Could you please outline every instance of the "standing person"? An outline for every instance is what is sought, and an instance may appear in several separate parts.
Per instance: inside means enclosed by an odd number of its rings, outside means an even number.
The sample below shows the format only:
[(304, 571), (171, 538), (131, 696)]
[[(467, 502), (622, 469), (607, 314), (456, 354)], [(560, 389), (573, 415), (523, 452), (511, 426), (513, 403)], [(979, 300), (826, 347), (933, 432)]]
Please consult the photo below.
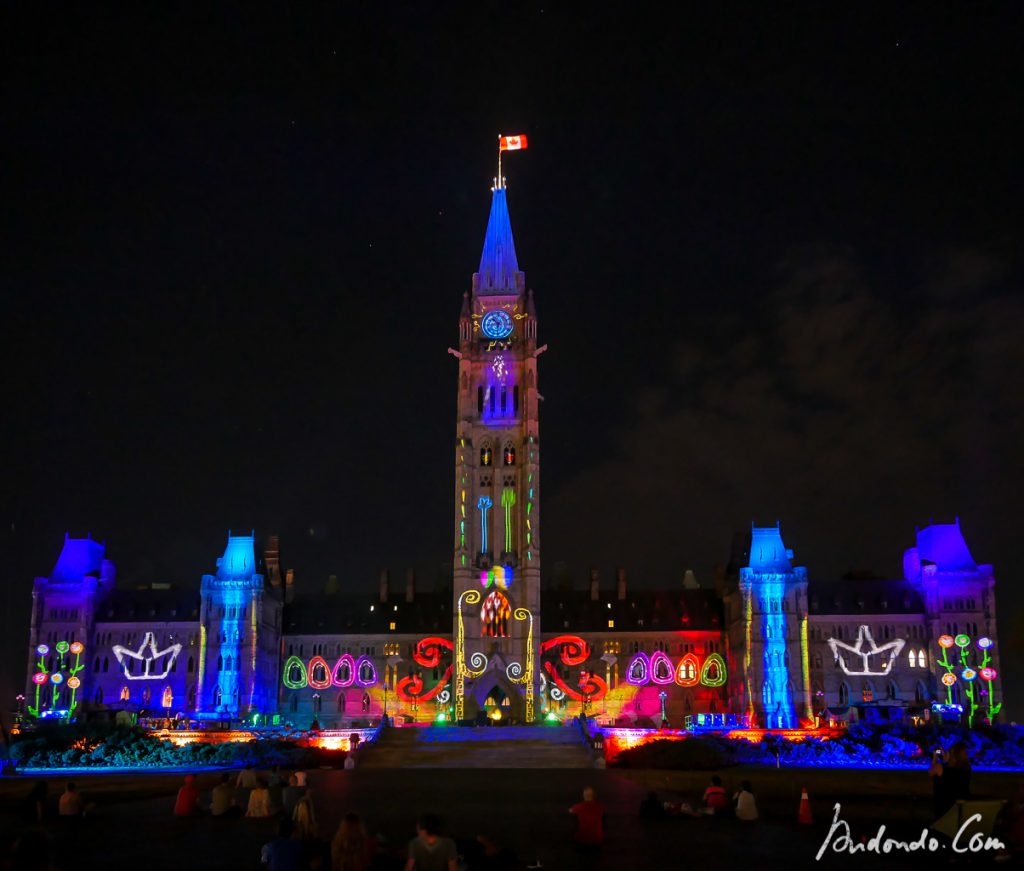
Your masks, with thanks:
[(741, 782), (739, 791), (733, 797), (735, 805), (735, 815), (737, 819), (744, 821), (754, 821), (758, 819), (758, 814), (755, 797), (752, 791), (751, 781), (745, 780)]
[(47, 814), (46, 802), (48, 791), (48, 784), (41, 780), (35, 783), (30, 791), (23, 801), (23, 818), (25, 823), (31, 826), (42, 825)]
[(948, 759), (941, 763), (941, 773), (937, 776), (936, 793), (937, 817), (943, 814), (955, 805), (957, 801), (970, 799), (971, 766), (966, 744), (962, 741), (957, 741), (950, 747)]
[(367, 871), (372, 861), (373, 842), (357, 814), (348, 812), (341, 822), (331, 844), (332, 871)]
[(301, 843), (293, 838), (293, 824), (291, 819), (285, 818), (279, 821), (277, 837), (262, 847), (261, 862), (271, 871), (300, 871), (303, 867), (303, 848)]
[(69, 781), (66, 786), (66, 790), (61, 796), (59, 800), (58, 810), (60, 817), (82, 817), (84, 810), (84, 804), (81, 795), (77, 790), (74, 781)]
[(583, 801), (572, 806), (568, 811), (577, 818), (577, 829), (574, 836), (576, 843), (582, 848), (589, 851), (598, 849), (602, 844), (604, 836), (603, 828), (605, 809), (604, 805), (597, 801), (593, 787), (586, 787), (583, 791)]
[(292, 774), (289, 779), (288, 785), (282, 790), (282, 808), (285, 815), (289, 819), (293, 818), (295, 809), (299, 801), (305, 793), (306, 788), (298, 785), (298, 779), (296, 774)]
[(198, 805), (199, 791), (195, 783), (195, 776), (190, 774), (185, 776), (183, 785), (178, 792), (174, 808), (174, 815), (180, 817), (189, 817), (202, 815)]
[(211, 799), (210, 812), (212, 816), (219, 818), (233, 818), (240, 815), (241, 810), (235, 803), (235, 790), (229, 774), (225, 772), (221, 776), (221, 782), (211, 791)]
[(410, 841), (408, 848), (408, 858), (404, 871), (458, 871), (457, 862), (457, 851), (454, 841), (441, 835), (442, 825), (439, 817), (431, 812), (421, 815), (417, 823), (417, 836)]

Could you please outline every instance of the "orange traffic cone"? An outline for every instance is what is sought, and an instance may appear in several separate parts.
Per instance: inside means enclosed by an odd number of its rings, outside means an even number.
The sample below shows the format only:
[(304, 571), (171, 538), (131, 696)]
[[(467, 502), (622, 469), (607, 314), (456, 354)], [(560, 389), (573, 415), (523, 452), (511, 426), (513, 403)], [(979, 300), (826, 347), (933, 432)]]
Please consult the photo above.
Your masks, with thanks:
[(813, 820), (811, 807), (806, 787), (803, 787), (798, 813), (798, 824), (812, 824)]

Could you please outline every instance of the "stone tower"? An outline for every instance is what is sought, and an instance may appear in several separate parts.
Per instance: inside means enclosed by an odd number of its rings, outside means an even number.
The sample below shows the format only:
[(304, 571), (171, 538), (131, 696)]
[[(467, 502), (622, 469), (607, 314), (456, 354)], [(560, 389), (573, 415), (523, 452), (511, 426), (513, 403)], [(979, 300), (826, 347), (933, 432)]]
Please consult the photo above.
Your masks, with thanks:
[(725, 593), (730, 649), (734, 653), (730, 672), (743, 680), (731, 680), (730, 695), (735, 712), (748, 714), (751, 725), (773, 728), (798, 728), (801, 719), (809, 719), (811, 704), (809, 689), (807, 634), (807, 569), (792, 564), (793, 551), (784, 546), (779, 525), (772, 527), (752, 527), (746, 565), (739, 567), (738, 579)]
[(464, 295), (459, 325), (459, 350), (449, 349), (459, 360), (457, 416), (455, 440), (454, 599), (455, 678), (452, 691), (456, 717), (470, 718), (485, 709), (489, 716), (533, 720), (540, 622), (539, 449), (537, 359), (546, 347), (537, 348), (537, 322), (531, 292), (526, 291), (524, 274), (518, 267), (504, 186), (493, 188), (491, 208), (478, 272), (473, 275), (471, 292)]
[(224, 554), (216, 563), (216, 574), (202, 577), (200, 617), (200, 647), (198, 672), (197, 716), (230, 721), (276, 710), (276, 689), (278, 678), (278, 640), (281, 629), (281, 602), (277, 596), (265, 589), (263, 576), (257, 572), (254, 535), (236, 536), (229, 533)]

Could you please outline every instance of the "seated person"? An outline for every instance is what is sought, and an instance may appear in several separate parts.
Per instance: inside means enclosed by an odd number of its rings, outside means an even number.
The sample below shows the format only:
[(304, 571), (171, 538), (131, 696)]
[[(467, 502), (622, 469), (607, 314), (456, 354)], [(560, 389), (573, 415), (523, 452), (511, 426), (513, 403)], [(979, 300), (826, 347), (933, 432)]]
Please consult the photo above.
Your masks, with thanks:
[(185, 776), (183, 785), (178, 792), (174, 808), (174, 815), (180, 817), (188, 817), (201, 815), (201, 811), (198, 805), (199, 791), (195, 783), (195, 776), (190, 774)]
[(735, 810), (735, 814), (737, 819), (745, 821), (753, 821), (758, 819), (758, 813), (755, 798), (749, 781), (745, 780), (741, 782), (740, 789), (734, 796)]
[(702, 799), (702, 804), (705, 812), (713, 814), (720, 814), (729, 808), (730, 803), (720, 777), (716, 775), (711, 778), (711, 783), (704, 792)]
[(211, 797), (210, 812), (212, 816), (220, 818), (229, 818), (241, 815), (241, 809), (235, 804), (235, 790), (228, 772), (221, 775), (221, 782), (212, 790)]

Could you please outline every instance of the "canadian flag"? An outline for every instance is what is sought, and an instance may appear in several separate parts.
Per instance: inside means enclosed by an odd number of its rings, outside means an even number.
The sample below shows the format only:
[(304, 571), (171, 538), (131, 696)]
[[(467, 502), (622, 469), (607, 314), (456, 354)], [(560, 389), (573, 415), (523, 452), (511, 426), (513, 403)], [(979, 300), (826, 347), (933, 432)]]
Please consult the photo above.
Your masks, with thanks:
[(514, 136), (501, 136), (499, 140), (499, 147), (501, 151), (522, 150), (527, 148), (527, 135), (516, 135)]

